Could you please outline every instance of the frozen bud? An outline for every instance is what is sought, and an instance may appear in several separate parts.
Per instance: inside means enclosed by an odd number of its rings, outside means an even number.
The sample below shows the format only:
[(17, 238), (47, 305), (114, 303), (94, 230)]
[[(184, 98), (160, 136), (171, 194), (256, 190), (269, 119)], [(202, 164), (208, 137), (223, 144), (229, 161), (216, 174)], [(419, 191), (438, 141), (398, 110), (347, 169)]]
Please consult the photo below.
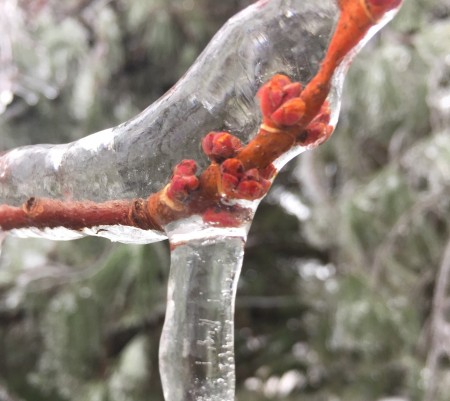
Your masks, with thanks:
[(175, 175), (172, 179), (166, 190), (166, 196), (173, 201), (177, 201), (182, 202), (188, 198), (190, 193), (196, 190), (199, 186), (199, 180), (196, 176), (192, 175), (188, 175), (184, 176), (180, 175)]
[(241, 181), (238, 186), (236, 190), (237, 197), (242, 199), (251, 200), (255, 200), (260, 198), (266, 194), (270, 186), (270, 182), (266, 181), (268, 184), (261, 182), (249, 180), (250, 181)]
[(179, 164), (175, 166), (174, 171), (174, 177), (175, 175), (186, 176), (195, 175), (197, 171), (197, 165), (195, 161), (194, 160), (186, 159), (187, 160), (182, 160)]
[(314, 144), (318, 145), (326, 141), (330, 137), (332, 133), (334, 128), (330, 125), (325, 124), (321, 123), (312, 122), (308, 126), (304, 132), (298, 137), (298, 143), (303, 146), (308, 146), (306, 145)]
[(305, 104), (302, 99), (298, 98), (293, 98), (282, 104), (269, 118), (278, 126), (292, 126), (296, 124), (303, 117), (305, 110)]
[(306, 146), (310, 144), (320, 144), (327, 140), (334, 130), (333, 126), (329, 125), (331, 112), (328, 101), (326, 101), (322, 106), (319, 113), (306, 128), (302, 134), (298, 138), (298, 143), (303, 146)]
[(265, 118), (269, 118), (283, 103), (295, 97), (298, 97), (302, 90), (301, 84), (297, 82), (293, 83), (291, 81), (287, 76), (278, 73), (259, 89), (257, 96), (260, 102), (260, 106), (262, 113)]
[(244, 169), (243, 164), (239, 160), (234, 158), (231, 158), (224, 161), (220, 167), (221, 173), (221, 191), (227, 195), (234, 196), (234, 192), (238, 185), (244, 173)]
[(232, 158), (225, 160), (221, 165), (221, 170), (222, 174), (228, 174), (236, 177), (240, 179), (243, 176), (244, 172), (244, 167), (241, 161), (237, 159), (233, 158)]
[(208, 157), (211, 161), (221, 162), (227, 159), (235, 156), (238, 150), (242, 148), (242, 144), (240, 140), (236, 137), (227, 132), (211, 132), (205, 136), (202, 142), (202, 148), (204, 152)]
[(260, 106), (263, 116), (269, 116), (282, 104), (283, 98), (283, 90), (282, 88), (292, 83), (290, 79), (287, 76), (280, 74), (275, 75), (266, 83), (259, 89), (257, 93), (257, 97), (260, 101)]
[(270, 181), (262, 177), (258, 169), (254, 168), (255, 169), (250, 169), (245, 172), (235, 191), (236, 197), (248, 200), (255, 200), (260, 198), (266, 194), (269, 189), (271, 184)]
[(224, 172), (221, 176), (221, 183), (222, 191), (226, 194), (230, 194), (235, 190), (239, 183), (239, 178), (233, 175), (225, 173)]
[(291, 99), (299, 96), (302, 90), (302, 86), (299, 82), (295, 82), (290, 84), (283, 87), (283, 103)]
[[(255, 168), (245, 171), (241, 162), (236, 159), (227, 159), (221, 166), (221, 189), (224, 194), (233, 198), (240, 199), (253, 200), (261, 198), (268, 190), (270, 186), (270, 182), (262, 176), (259, 170)], [(271, 164), (266, 173), (270, 176), (272, 176), (274, 168)]]
[(242, 179), (244, 181), (251, 181), (249, 180), (255, 181), (259, 181), (261, 178), (258, 169), (254, 168), (252, 169), (250, 169), (245, 172)]

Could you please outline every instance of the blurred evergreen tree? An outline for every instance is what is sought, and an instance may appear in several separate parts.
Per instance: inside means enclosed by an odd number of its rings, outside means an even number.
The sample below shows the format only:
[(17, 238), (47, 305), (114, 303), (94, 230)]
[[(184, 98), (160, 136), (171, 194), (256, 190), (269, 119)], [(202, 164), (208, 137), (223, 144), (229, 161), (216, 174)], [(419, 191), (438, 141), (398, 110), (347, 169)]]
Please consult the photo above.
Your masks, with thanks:
[[(251, 230), (237, 302), (237, 339), (238, 399), (248, 401), (278, 400), (345, 401), (447, 401), (450, 390), (450, 338), (445, 337), (449, 315), (448, 288), (438, 286), (450, 279), (450, 266), (443, 254), (449, 240), (450, 114), (450, 2), (446, 0), (407, 0), (396, 20), (355, 60), (346, 83), (339, 127), (329, 142), (288, 165), (261, 206)], [(64, 243), (7, 238), (0, 263), (0, 401), (162, 400), (157, 365), (158, 342), (164, 315), (168, 252), (164, 242), (148, 246), (124, 246), (93, 238)], [(2, 51), (0, 78), (0, 146), (2, 150), (25, 144), (66, 142), (126, 120), (148, 105), (173, 85), (227, 18), (252, 1), (180, 0), (66, 0), (3, 0), (0, 4), (0, 47)]]

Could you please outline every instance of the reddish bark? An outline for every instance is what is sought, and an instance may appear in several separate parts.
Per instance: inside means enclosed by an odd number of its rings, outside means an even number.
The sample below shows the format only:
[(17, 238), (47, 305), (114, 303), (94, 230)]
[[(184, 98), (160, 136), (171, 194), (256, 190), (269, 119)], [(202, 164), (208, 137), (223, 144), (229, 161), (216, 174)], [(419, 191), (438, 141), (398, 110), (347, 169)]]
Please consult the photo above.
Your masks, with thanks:
[(129, 201), (123, 200), (98, 203), (88, 201), (70, 202), (44, 198), (31, 198), (21, 206), (23, 207), (14, 207), (0, 204), (0, 223), (2, 230), (18, 229), (27, 227), (50, 228), (63, 227), (76, 230), (104, 225), (118, 225), (133, 226), (148, 230), (163, 230), (148, 213), (145, 200), (137, 199)]

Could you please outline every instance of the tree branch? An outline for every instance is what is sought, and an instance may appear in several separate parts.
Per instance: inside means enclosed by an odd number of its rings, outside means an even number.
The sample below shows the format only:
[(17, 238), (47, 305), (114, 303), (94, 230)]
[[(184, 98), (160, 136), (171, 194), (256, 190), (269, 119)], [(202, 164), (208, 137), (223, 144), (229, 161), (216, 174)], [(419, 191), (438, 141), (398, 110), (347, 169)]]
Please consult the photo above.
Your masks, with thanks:
[[(310, 71), (305, 88), (298, 82), (292, 82), (286, 75), (274, 74), (279, 68), (277, 55), (298, 72), (298, 55), (289, 44), (295, 39), (304, 41), (305, 32), (282, 27), (278, 20), (279, 7), (290, 7), (280, 0), (259, 2), (232, 19), (218, 34), (188, 73), (168, 94), (131, 121), (71, 144), (53, 147), (37, 146), (12, 151), (0, 158), (0, 203), (0, 226), (3, 231), (28, 227), (45, 228), (64, 227), (75, 231), (98, 226), (121, 225), (162, 232), (165, 226), (174, 221), (199, 214), (205, 222), (214, 225), (232, 227), (243, 225), (250, 219), (256, 206), (238, 202), (259, 200), (265, 195), (276, 172), (273, 162), (278, 168), (298, 153), (317, 146), (327, 140), (333, 131), (332, 112), (337, 111), (336, 75), (343, 74), (356, 46), (364, 39), (385, 13), (400, 5), (399, 0), (379, 4), (360, 0), (341, 1), (338, 23), (316, 73)], [(252, 40), (242, 43), (242, 29), (249, 26), (272, 37), (272, 47), (260, 55)], [(246, 125), (247, 145), (241, 146), (241, 140), (225, 131), (211, 132), (205, 136), (205, 128), (222, 129), (224, 121), (236, 121), (236, 131), (241, 131)], [(254, 98), (257, 82), (266, 75), (273, 77), (257, 92), (262, 114), (262, 121), (256, 134), (254, 127), (261, 122)], [(255, 56), (248, 65), (235, 54), (237, 44)], [(330, 33), (335, 13), (327, 8), (321, 22)], [(255, 67), (264, 64), (261, 59), (265, 59), (266, 69), (262, 75)], [(199, 153), (199, 142), (210, 161), (206, 166), (205, 156)], [(153, 181), (149, 181), (149, 173), (159, 172)], [(196, 176), (197, 166), (205, 167), (200, 175)], [(293, 14), (301, 27), (300, 12)], [(248, 98), (252, 99), (249, 107), (242, 106)], [(234, 90), (229, 90), (229, 82), (235, 82)], [(130, 193), (135, 200), (108, 200), (129, 198)], [(186, 153), (193, 159), (181, 159)], [(227, 70), (222, 67), (228, 57)], [(300, 46), (303, 58), (306, 48)], [(229, 107), (237, 101), (240, 107)], [(324, 35), (315, 35), (319, 42)], [(151, 157), (142, 157), (147, 150)], [(302, 1), (294, 6), (301, 9)], [(24, 204), (18, 208), (19, 198)], [(287, 43), (285, 49), (278, 43)], [(313, 45), (310, 51), (318, 53)], [(218, 93), (222, 85), (225, 92)]]
[(78, 202), (67, 202), (45, 198), (31, 198), (21, 207), (14, 207), (6, 205), (0, 205), (0, 225), (3, 230), (19, 229), (28, 227), (47, 228), (63, 227), (74, 230), (106, 225), (120, 225), (137, 227), (146, 230), (153, 230), (162, 231), (161, 227), (146, 213), (145, 201), (141, 199), (129, 201), (113, 201), (98, 203), (88, 201)]

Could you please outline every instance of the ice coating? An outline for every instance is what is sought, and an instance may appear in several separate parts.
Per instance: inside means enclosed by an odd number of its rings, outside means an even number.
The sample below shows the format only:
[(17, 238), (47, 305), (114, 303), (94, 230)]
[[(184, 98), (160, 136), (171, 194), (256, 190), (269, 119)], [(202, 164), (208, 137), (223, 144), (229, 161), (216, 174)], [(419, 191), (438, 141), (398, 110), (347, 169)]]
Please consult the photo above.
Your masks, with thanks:
[(160, 372), (166, 401), (234, 401), (235, 384), (234, 335), (234, 302), (243, 256), (244, 238), (231, 236), (226, 238), (220, 237), (213, 240), (197, 240), (187, 243), (175, 244), (171, 256), (171, 267), (168, 288), (168, 300), (166, 316), (160, 344)]
[(0, 203), (18, 205), (31, 196), (98, 201), (146, 196), (161, 189), (168, 179), (174, 165), (186, 157), (196, 159), (205, 166), (206, 159), (199, 147), (202, 137), (212, 130), (228, 130), (246, 142), (256, 132), (260, 117), (255, 95), (259, 87), (274, 73), (281, 72), (306, 83), (317, 70), (326, 48), (338, 14), (334, 1), (273, 0), (254, 4), (233, 18), (221, 29), (186, 75), (163, 97), (133, 119), (113, 129), (100, 132), (68, 145), (48, 146), (31, 146), (12, 151), (1, 157), (0, 188)]
[[(305, 85), (314, 77), (323, 61), (339, 16), (338, 6), (333, 0), (272, 0), (257, 2), (233, 18), (222, 28), (186, 75), (162, 98), (133, 119), (115, 128), (103, 131), (67, 145), (50, 146), (46, 145), (25, 147), (11, 151), (0, 158), (0, 204), (19, 205), (31, 197), (43, 197), (67, 200), (89, 200), (98, 202), (115, 199), (145, 198), (164, 187), (171, 175), (172, 168), (184, 158), (195, 159), (202, 169), (209, 164), (200, 147), (201, 139), (211, 130), (226, 130), (237, 136), (246, 144), (255, 134), (261, 121), (261, 117), (255, 95), (260, 86), (276, 73), (282, 73)], [(331, 123), (335, 125), (339, 108), (341, 87), (348, 63), (344, 62), (336, 71), (329, 69), (334, 75), (328, 95), (331, 108)], [(274, 163), (278, 168), (308, 147), (296, 146)], [(366, 7), (390, 7), (394, 3), (365, 2)], [(364, 41), (383, 25), (390, 17), (384, 19), (369, 32)], [(341, 0), (340, 3), (359, 4), (357, 0)], [(347, 58), (355, 54), (355, 48)], [(257, 201), (251, 208), (256, 209)]]

